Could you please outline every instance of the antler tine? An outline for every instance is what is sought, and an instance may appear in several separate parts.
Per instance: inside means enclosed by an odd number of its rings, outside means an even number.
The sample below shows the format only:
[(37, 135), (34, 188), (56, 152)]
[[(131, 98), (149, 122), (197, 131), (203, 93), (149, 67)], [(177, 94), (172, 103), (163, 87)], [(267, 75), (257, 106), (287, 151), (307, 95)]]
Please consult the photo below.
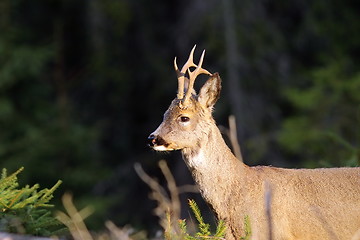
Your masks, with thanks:
[(178, 99), (182, 99), (183, 98), (184, 90), (184, 77), (185, 77), (183, 73), (182, 75), (178, 68), (176, 61), (176, 57), (175, 56), (174, 62), (174, 66), (178, 80), (178, 90), (177, 97)]
[(174, 67), (177, 75), (178, 81), (178, 92), (177, 97), (178, 99), (182, 99), (184, 95), (185, 76), (185, 72), (191, 67), (196, 67), (196, 66), (193, 61), (193, 56), (196, 46), (195, 44), (191, 51), (189, 57), (187, 61), (182, 68), (180, 72), (179, 70), (176, 62), (176, 58), (175, 56), (174, 63)]
[(196, 67), (196, 68), (192, 73), (188, 68), (189, 80), (189, 84), (184, 100), (184, 106), (192, 94), (195, 80), (197, 76), (201, 74), (205, 74), (212, 75), (210, 72), (205, 69), (202, 68), (202, 65), (205, 54), (205, 50), (203, 50), (199, 63)]
[(181, 71), (182, 74), (185, 74), (186, 70), (187, 70), (191, 67), (196, 67), (196, 66), (193, 61), (193, 56), (196, 46), (195, 44), (191, 51), (189, 55), (189, 57), (187, 61), (182, 68)]

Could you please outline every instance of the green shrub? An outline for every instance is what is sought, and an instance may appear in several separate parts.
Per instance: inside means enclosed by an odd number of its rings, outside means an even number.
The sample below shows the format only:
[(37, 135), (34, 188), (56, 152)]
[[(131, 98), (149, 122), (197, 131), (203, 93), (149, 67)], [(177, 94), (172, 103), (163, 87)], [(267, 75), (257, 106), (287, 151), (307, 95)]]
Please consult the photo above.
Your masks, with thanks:
[(165, 233), (166, 240), (167, 239), (176, 239), (197, 240), (203, 240), (211, 238), (212, 239), (218, 239), (216, 240), (224, 239), (225, 232), (226, 228), (224, 223), (221, 219), (217, 225), (216, 231), (212, 236), (210, 229), (210, 224), (204, 222), (202, 215), (198, 206), (194, 200), (189, 200), (189, 205), (198, 223), (198, 232), (193, 235), (193, 236), (188, 233), (186, 221), (184, 220), (179, 220), (179, 227), (181, 231), (181, 232), (180, 236), (169, 236), (169, 235)]
[(47, 188), (40, 190), (38, 183), (31, 187), (28, 185), (22, 188), (18, 188), (19, 186), (17, 179), (18, 174), (23, 171), (23, 167), (14, 173), (8, 176), (6, 169), (3, 169), (0, 181), (0, 231), (41, 236), (49, 236), (58, 234), (65, 231), (65, 227), (56, 219), (52, 216), (52, 212), (48, 209), (54, 206), (48, 203), (53, 197), (53, 192), (58, 188), (61, 183), (60, 179), (51, 189), (47, 189)]

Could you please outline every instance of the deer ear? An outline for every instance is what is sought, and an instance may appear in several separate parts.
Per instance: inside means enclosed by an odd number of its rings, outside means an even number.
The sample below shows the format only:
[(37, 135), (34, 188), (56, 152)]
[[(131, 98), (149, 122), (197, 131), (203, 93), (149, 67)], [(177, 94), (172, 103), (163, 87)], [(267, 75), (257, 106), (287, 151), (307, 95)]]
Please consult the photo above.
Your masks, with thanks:
[(206, 82), (201, 89), (199, 94), (198, 96), (198, 100), (200, 104), (207, 108), (212, 108), (220, 96), (221, 86), (221, 79), (218, 73), (214, 73)]

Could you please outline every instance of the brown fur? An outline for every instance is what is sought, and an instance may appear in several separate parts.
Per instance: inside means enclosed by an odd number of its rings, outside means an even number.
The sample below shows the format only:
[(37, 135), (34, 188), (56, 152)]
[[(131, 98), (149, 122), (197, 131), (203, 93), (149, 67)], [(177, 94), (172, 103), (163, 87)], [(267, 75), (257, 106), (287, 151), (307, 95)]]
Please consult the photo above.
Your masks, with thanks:
[[(212, 108), (219, 96), (221, 79), (217, 74), (213, 74), (205, 84), (198, 95), (193, 95), (190, 102), (186, 107), (179, 107), (179, 98), (173, 101), (164, 116), (164, 119), (159, 128), (149, 137), (155, 150), (181, 150), (185, 161), (204, 198), (214, 210), (218, 218), (225, 221), (227, 227), (226, 240), (240, 239), (244, 234), (244, 216), (249, 216), (252, 232), (252, 239), (269, 239), (270, 233), (273, 239), (281, 240), (290, 239), (318, 240), (333, 239), (340, 239), (349, 240), (360, 228), (360, 168), (285, 169), (265, 166), (249, 167), (235, 157), (224, 141), (212, 117)], [(271, 188), (270, 217), (266, 214), (265, 182)], [(189, 121), (184, 123), (181, 119), (182, 116), (189, 117)], [(159, 145), (157, 139), (161, 139), (163, 144)], [(269, 221), (271, 221), (271, 229), (269, 229)]]

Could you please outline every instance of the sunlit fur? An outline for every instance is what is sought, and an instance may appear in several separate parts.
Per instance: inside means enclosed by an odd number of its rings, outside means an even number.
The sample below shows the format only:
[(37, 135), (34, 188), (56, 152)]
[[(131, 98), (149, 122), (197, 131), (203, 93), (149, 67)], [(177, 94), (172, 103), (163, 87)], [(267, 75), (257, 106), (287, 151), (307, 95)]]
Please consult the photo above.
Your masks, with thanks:
[[(161, 140), (163, 146), (154, 146), (154, 149), (165, 150), (182, 150), (183, 158), (200, 190), (203, 197), (212, 208), (219, 219), (223, 219), (227, 225), (226, 240), (239, 239), (245, 235), (243, 227), (245, 216), (249, 216), (252, 233), (251, 239), (270, 239), (268, 235), (272, 234), (272, 238), (281, 240), (290, 239), (315, 240), (338, 239), (349, 240), (360, 228), (360, 168), (298, 169), (285, 169), (265, 166), (249, 167), (235, 157), (225, 143), (219, 130), (212, 116), (212, 108), (219, 96), (220, 88), (220, 77), (215, 73), (205, 84), (198, 95), (192, 96), (189, 105), (184, 108), (179, 106), (180, 99), (174, 100), (164, 115), (163, 121), (153, 135)], [(270, 215), (266, 215), (265, 192), (271, 190)], [(188, 116), (191, 121), (184, 123), (180, 121), (180, 116)], [(268, 229), (270, 220), (272, 228)], [(266, 190), (265, 185), (270, 186)]]

